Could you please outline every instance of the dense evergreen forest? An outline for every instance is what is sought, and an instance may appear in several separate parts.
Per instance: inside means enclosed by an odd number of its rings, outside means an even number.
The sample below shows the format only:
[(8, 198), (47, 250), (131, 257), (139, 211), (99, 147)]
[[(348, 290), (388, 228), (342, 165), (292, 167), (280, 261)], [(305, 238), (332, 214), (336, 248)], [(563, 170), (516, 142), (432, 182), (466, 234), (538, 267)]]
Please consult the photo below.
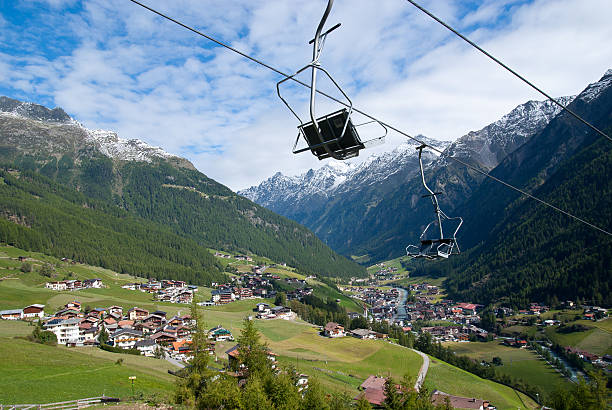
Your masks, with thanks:
[(226, 278), (215, 258), (204, 248), (191, 239), (181, 237), (163, 226), (132, 215), (110, 204), (89, 198), (81, 193), (66, 188), (39, 174), (29, 171), (8, 173), (5, 168), (0, 173), (0, 241), (23, 249), (43, 252), (58, 257), (66, 257), (77, 261), (143, 277), (168, 278), (185, 280), (191, 283), (207, 284)]
[[(64, 154), (60, 157), (40, 153), (35, 155), (27, 154), (10, 147), (3, 147), (0, 152), (6, 168), (25, 172), (40, 184), (55, 182), (53, 193), (65, 191), (67, 195), (74, 190), (78, 190), (83, 202), (98, 203), (97, 208), (114, 215), (122, 209), (137, 219), (141, 218), (148, 221), (163, 231), (183, 238), (194, 246), (207, 247), (232, 252), (257, 254), (297, 268), (299, 272), (330, 277), (366, 276), (365, 269), (333, 251), (308, 230), (295, 222), (280, 216), (235, 194), (227, 188), (194, 169), (174, 164), (165, 160), (158, 160), (153, 163), (130, 161), (114, 161), (93, 151), (83, 149), (74, 155)], [(37, 175), (49, 178), (43, 182)], [(63, 219), (61, 226), (70, 226)], [(37, 231), (44, 235), (40, 224)], [(65, 253), (68, 245), (62, 245)], [(80, 219), (81, 214), (72, 214)], [(72, 224), (80, 223), (73, 219)], [(143, 271), (137, 268), (134, 273)]]
[[(451, 260), (424, 265), (412, 265), (415, 274), (427, 274), (439, 276), (447, 276), (446, 287), (452, 297), (459, 300), (470, 300), (485, 304), (500, 303), (517, 307), (524, 306), (531, 301), (537, 301), (555, 304), (559, 301), (580, 299), (588, 303), (608, 306), (612, 305), (612, 294), (610, 290), (610, 273), (612, 269), (612, 238), (533, 201), (514, 195), (508, 206), (504, 208), (504, 217), (485, 240), (467, 252)], [(612, 231), (612, 208), (609, 203), (612, 196), (612, 145), (602, 138), (587, 144), (575, 155), (561, 163), (554, 174), (534, 191), (535, 195), (607, 230)]]

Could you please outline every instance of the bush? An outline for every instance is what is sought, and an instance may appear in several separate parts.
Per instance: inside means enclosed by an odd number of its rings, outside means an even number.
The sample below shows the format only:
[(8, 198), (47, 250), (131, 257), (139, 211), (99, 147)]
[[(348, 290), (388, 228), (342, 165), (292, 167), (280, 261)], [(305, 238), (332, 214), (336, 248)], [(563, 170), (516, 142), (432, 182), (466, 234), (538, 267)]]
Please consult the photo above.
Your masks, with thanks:
[(111, 352), (116, 353), (127, 354), (136, 355), (140, 355), (140, 351), (137, 349), (124, 349), (117, 347), (111, 346), (103, 343), (99, 345), (100, 349)]

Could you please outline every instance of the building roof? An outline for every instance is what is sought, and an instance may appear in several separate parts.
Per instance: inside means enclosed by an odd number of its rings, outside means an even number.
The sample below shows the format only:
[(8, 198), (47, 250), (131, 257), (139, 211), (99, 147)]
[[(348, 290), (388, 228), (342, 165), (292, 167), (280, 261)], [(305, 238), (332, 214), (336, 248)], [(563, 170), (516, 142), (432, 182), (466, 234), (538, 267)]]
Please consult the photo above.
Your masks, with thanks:
[(22, 310), (20, 309), (14, 309), (12, 310), (6, 310), (0, 311), (0, 315), (9, 315), (18, 314), (22, 314)]
[(368, 329), (355, 329), (350, 332), (353, 334), (363, 337), (369, 336), (370, 334), (374, 334), (377, 332), (374, 332)]
[(157, 343), (153, 340), (149, 339), (146, 339), (142, 340), (136, 341), (135, 346), (136, 348), (140, 347), (144, 347), (155, 346), (156, 344)]
[(122, 335), (126, 334), (130, 334), (135, 336), (142, 337), (142, 332), (134, 329), (126, 328), (121, 328), (123, 329), (119, 329), (111, 335), (111, 338), (115, 338)]
[(338, 327), (343, 327), (337, 323), (333, 322), (328, 322), (325, 327), (325, 330), (330, 331), (336, 329)]
[(365, 389), (373, 388), (378, 389), (384, 389), (384, 385), (386, 381), (387, 380), (383, 377), (378, 377), (374, 375), (370, 375), (360, 386), (360, 388)]
[(435, 390), (432, 395), (432, 403), (436, 405), (445, 405), (445, 398), (448, 397), (451, 407), (455, 408), (468, 409), (479, 409), (482, 407), (487, 408), (490, 403), (485, 400), (473, 398), (468, 398), (457, 396), (450, 395), (439, 390)]

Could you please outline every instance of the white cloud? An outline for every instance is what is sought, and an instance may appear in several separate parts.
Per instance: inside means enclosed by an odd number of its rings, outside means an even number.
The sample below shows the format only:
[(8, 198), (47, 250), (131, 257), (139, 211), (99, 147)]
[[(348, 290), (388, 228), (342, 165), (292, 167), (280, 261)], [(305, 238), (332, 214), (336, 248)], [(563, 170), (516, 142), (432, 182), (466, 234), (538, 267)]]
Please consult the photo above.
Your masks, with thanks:
[[(255, 184), (279, 170), (290, 175), (322, 164), (309, 154), (291, 155), (297, 123), (276, 96), (275, 84), (280, 77), (131, 3), (119, 0), (90, 0), (78, 14), (63, 13), (49, 17), (67, 23), (57, 31), (74, 36), (74, 47), (59, 56), (6, 57), (0, 64), (0, 81), (23, 94), (48, 96), (90, 128), (111, 128), (126, 138), (139, 138), (190, 159), (201, 171), (236, 190)], [(330, 35), (321, 60), (350, 95), (355, 105), (408, 132), (452, 140), (473, 129), (479, 129), (526, 100), (542, 98), (406, 2), (353, 0), (336, 4), (327, 26), (342, 21), (342, 27)], [(574, 94), (603, 74), (612, 60), (612, 27), (606, 19), (612, 12), (612, 4), (606, 0), (537, 0), (529, 4), (515, 0), (484, 0), (474, 10), (466, 10), (461, 1), (433, 1), (424, 4), (456, 26), (468, 30), (471, 38), (555, 96)], [(312, 37), (323, 10), (324, 1), (235, 1), (229, 6), (224, 2), (185, 0), (172, 1), (152, 0), (147, 3), (289, 73), (309, 62), (312, 52), (307, 43)], [(308, 96), (308, 90), (289, 86), (286, 94), (302, 108)], [(368, 152), (390, 150), (405, 138), (391, 134), (386, 145)], [(319, 113), (335, 106), (320, 98)], [(32, 37), (14, 47), (32, 48)], [(49, 0), (51, 5), (65, 5), (70, 2)], [(20, 33), (11, 32), (11, 38), (19, 38)], [(53, 45), (53, 36), (44, 41)], [(331, 89), (322, 81), (323, 90)]]

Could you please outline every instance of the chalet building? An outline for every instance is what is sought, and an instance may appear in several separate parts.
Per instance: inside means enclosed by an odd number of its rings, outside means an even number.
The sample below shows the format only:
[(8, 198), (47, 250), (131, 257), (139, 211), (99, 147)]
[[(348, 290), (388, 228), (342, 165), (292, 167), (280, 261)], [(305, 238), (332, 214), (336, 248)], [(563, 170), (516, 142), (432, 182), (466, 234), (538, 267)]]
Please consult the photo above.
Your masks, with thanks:
[(334, 322), (331, 322), (327, 323), (324, 329), (324, 335), (331, 338), (338, 337), (342, 337), (346, 336), (344, 327)]
[(137, 307), (134, 307), (129, 310), (128, 311), (128, 316), (130, 320), (142, 320), (147, 317), (149, 313), (146, 309), (142, 309)]
[(120, 306), (115, 306), (115, 305), (108, 308), (108, 313), (111, 315), (120, 315), (120, 317), (123, 313), (123, 308)]
[(61, 281), (58, 281), (54, 282), (48, 282), (45, 284), (46, 288), (57, 291), (62, 291), (67, 290), (67, 285), (65, 282)]
[(75, 346), (80, 343), (79, 338), (80, 334), (80, 330), (79, 326), (82, 320), (81, 318), (73, 318), (69, 319), (53, 319), (45, 323), (43, 326), (45, 330), (53, 332), (56, 336), (58, 344)]
[(124, 349), (130, 349), (134, 348), (137, 341), (143, 340), (143, 336), (142, 332), (132, 329), (126, 329), (119, 329), (110, 336), (114, 346)]
[(28, 306), (23, 309), (23, 312), (22, 319), (29, 320), (37, 319), (41, 319), (44, 315), (44, 306), (46, 305), (40, 304), (34, 304)]
[(359, 339), (376, 339), (376, 332), (372, 331), (368, 329), (355, 329), (351, 331), (350, 332), (351, 336), (355, 337)]
[(146, 339), (142, 339), (144, 340), (139, 340), (135, 342), (134, 347), (135, 348), (140, 351), (142, 355), (149, 357), (153, 357), (155, 355), (155, 351), (157, 347), (157, 345), (154, 340)]
[(219, 326), (213, 328), (208, 331), (208, 338), (217, 341), (224, 341), (228, 340), (230, 341), (234, 340), (234, 339), (230, 331), (224, 328), (219, 325)]
[[(237, 365), (239, 354), (239, 345), (235, 345), (235, 346), (229, 349), (225, 352), (228, 356), (229, 368), (233, 368)], [(276, 368), (276, 363), (277, 361), (276, 354), (268, 350), (266, 357), (271, 363), (272, 370)], [(245, 367), (242, 364), (241, 367)]]

